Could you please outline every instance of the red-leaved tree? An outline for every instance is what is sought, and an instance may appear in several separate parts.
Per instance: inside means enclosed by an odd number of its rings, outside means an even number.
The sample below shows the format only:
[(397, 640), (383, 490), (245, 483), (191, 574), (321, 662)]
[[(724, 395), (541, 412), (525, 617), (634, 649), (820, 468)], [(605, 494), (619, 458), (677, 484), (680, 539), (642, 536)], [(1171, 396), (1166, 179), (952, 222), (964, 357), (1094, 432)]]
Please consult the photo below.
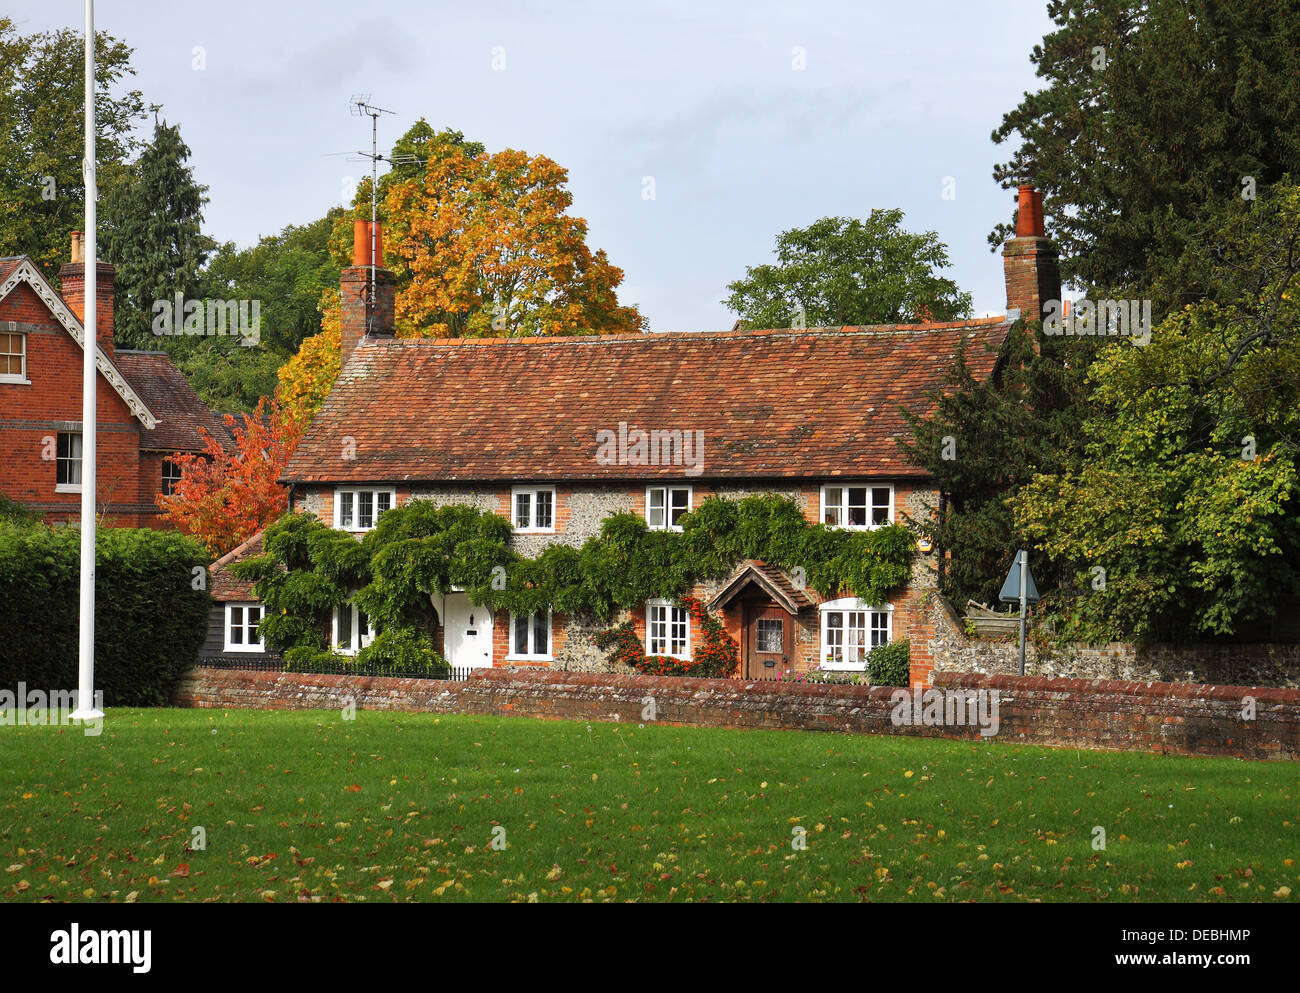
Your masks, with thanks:
[(284, 513), (288, 505), (288, 489), (277, 481), (302, 434), (303, 425), (284, 415), (276, 401), (263, 398), (252, 415), (225, 415), (224, 421), (235, 437), (229, 449), (203, 431), (206, 453), (174, 455), (172, 461), (181, 469), (181, 477), (169, 495), (156, 498), (164, 519), (173, 522), (182, 532), (199, 540), (214, 558), (228, 552)]

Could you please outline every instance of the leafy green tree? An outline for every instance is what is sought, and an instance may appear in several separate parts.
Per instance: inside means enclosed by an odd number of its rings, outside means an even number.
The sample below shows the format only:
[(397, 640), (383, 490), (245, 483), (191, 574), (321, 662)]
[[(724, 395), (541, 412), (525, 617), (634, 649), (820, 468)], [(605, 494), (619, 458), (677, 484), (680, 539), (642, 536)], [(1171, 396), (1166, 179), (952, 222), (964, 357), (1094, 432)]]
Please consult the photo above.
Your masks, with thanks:
[[(60, 264), (69, 260), (69, 232), (84, 228), (84, 184), (83, 175), (84, 46), (81, 32), (69, 30), (22, 35), (10, 17), (0, 17), (0, 256), (28, 254), (55, 281)], [(131, 129), (144, 114), (141, 92), (123, 87), (134, 71), (130, 63), (132, 49), (105, 32), (96, 33), (96, 161), (101, 202), (109, 200), (123, 164), (138, 145)]]
[(866, 220), (837, 217), (824, 217), (806, 228), (786, 230), (777, 237), (777, 263), (747, 268), (746, 276), (729, 284), (730, 296), (722, 302), (749, 327), (867, 325), (965, 318), (972, 313), (972, 297), (939, 272), (950, 265), (946, 247), (933, 231), (913, 235), (901, 228), (902, 210), (873, 210)]
[[(1030, 56), (1045, 87), (1024, 97), (991, 135), (996, 144), (1020, 138), (1014, 156), (994, 168), (994, 177), (1007, 187), (1031, 180), (1043, 191), (1053, 217), (1052, 234), (1060, 245), (1062, 278), (1095, 296), (1152, 298), (1155, 318), (1215, 292), (1202, 270), (1175, 271), (1205, 220), (1228, 204), (1276, 182), (1300, 163), (1300, 6), (1268, 0), (1051, 0), (1047, 8), (1057, 27)], [(995, 251), (1009, 233), (1004, 224), (989, 236)]]
[[(1010, 330), (995, 377), (985, 381), (974, 378), (964, 354), (959, 354), (942, 390), (935, 395), (935, 409), (923, 416), (904, 411), (912, 435), (899, 441), (904, 452), (933, 476), (942, 494), (941, 506), (930, 507), (930, 518), (915, 521), (913, 527), (933, 541), (940, 555), (940, 590), (960, 608), (969, 599), (994, 604), (1014, 551), (1026, 545), (1026, 532), (1015, 523), (1007, 498), (1039, 473), (1058, 472), (1078, 460), (1081, 434), (1084, 356), (1090, 344), (1084, 341), (1048, 340), (1035, 349), (1032, 327), (1021, 321)], [(1038, 558), (1031, 567), (1041, 592), (1053, 588), (1065, 575), (1055, 563)]]
[(1213, 235), (1208, 252), (1224, 295), (1176, 310), (1158, 326), (1146, 349), (1119, 342), (1104, 348), (1088, 374), (1095, 411), (1085, 424), (1086, 460), (1066, 470), (1037, 477), (1011, 500), (1017, 526), (1046, 552), (1070, 565), (1075, 590), (1056, 607), (1070, 633), (1096, 640), (1133, 637), (1159, 640), (1214, 636), (1267, 639), (1278, 636), (1274, 625), (1292, 616), (1300, 587), (1300, 473), (1297, 466), (1300, 432), (1300, 187), (1281, 185), (1269, 191), (1245, 216), (1234, 211)]
[[(123, 347), (158, 348), (159, 337), (153, 333), (155, 301), (172, 301), (178, 291), (186, 300), (203, 298), (202, 267), (216, 244), (200, 230), (207, 187), (196, 183), (187, 161), (191, 152), (180, 136), (179, 127), (156, 121), (152, 140), (131, 167), (125, 179), (106, 202), (100, 236), (101, 256), (116, 264), (115, 295), (115, 336)], [(177, 326), (182, 315), (172, 315)]]
[(331, 254), (330, 239), (336, 223), (345, 212), (335, 207), (322, 218), (302, 226), (289, 225), (277, 234), (262, 237), (256, 245), (241, 250), (232, 243), (223, 244), (210, 260), (204, 275), (207, 296), (218, 299), (259, 300), (261, 305), (261, 342), (284, 353), (296, 351), (303, 339), (319, 332), (322, 318), (321, 300), (324, 290), (338, 288), (340, 266)]

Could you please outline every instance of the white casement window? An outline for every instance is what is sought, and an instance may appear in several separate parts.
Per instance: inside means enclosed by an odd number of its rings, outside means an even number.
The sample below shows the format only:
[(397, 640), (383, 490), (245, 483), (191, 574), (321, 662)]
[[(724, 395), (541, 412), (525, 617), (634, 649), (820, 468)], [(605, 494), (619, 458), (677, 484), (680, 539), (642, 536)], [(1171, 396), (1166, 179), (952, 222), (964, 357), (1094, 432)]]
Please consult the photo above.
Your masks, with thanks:
[(262, 605), (245, 603), (243, 604), (227, 604), (225, 610), (224, 652), (264, 652), (265, 648), (260, 632), (260, 624), (263, 614)]
[(82, 433), (60, 432), (57, 437), (56, 450), (56, 492), (81, 492), (82, 476)]
[(652, 600), (647, 603), (647, 655), (662, 655), (685, 659), (690, 657), (689, 622), (689, 612), (680, 605), (668, 600)]
[(555, 499), (555, 487), (515, 487), (512, 491), (512, 520), (515, 531), (534, 533), (553, 533), (555, 529), (554, 519)]
[(682, 530), (679, 520), (683, 514), (688, 513), (692, 508), (692, 488), (688, 486), (652, 486), (647, 489), (646, 508), (646, 517), (649, 528), (657, 530)]
[(547, 610), (525, 615), (511, 614), (509, 658), (552, 661), (551, 611)]
[(888, 525), (894, 521), (894, 491), (892, 485), (836, 485), (825, 485), (821, 489), (822, 522), (828, 526), (858, 529), (868, 529)]
[(869, 652), (874, 647), (889, 643), (892, 639), (892, 605), (876, 606), (854, 598), (842, 598), (822, 603), (819, 608), (821, 619), (821, 668), (834, 670), (865, 671)]
[(351, 604), (345, 604), (334, 609), (332, 629), (332, 647), (337, 653), (345, 655), (355, 655), (363, 648), (367, 647), (373, 639), (374, 633), (366, 614)]
[(0, 334), (0, 383), (11, 383), (28, 384), (25, 366), (25, 349), (26, 335), (22, 333), (6, 332)]
[(164, 459), (162, 463), (161, 478), (161, 493), (165, 496), (172, 495), (176, 486), (180, 481), (182, 477), (181, 467), (168, 459)]
[(395, 490), (390, 488), (336, 488), (334, 501), (335, 515), (335, 528), (352, 532), (360, 532), (372, 529), (382, 513), (392, 508), (396, 504)]

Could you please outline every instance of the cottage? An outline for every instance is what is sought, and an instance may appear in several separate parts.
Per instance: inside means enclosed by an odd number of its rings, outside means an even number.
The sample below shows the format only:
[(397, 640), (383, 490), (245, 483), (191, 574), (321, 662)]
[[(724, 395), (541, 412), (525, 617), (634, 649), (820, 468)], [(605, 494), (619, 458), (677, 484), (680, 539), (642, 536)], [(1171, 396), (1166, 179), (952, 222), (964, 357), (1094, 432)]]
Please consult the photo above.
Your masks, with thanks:
[[(54, 524), (80, 520), (84, 287), (85, 269), (80, 232), (72, 236), (72, 261), (60, 269), (62, 293), (56, 292), (29, 257), (0, 258), (0, 452), (0, 493), (35, 511)], [(166, 353), (115, 349), (113, 334), (113, 265), (97, 264), (97, 366), (103, 381), (98, 389), (98, 455), (97, 498), (106, 524), (130, 527), (163, 527), (155, 496), (168, 493), (180, 474), (172, 455), (204, 452), (203, 430), (225, 444), (230, 437), (222, 421), (202, 402)]]
[[(1002, 344), (1020, 310), (1037, 315), (1060, 292), (1054, 250), (1042, 234), (1041, 204), (1032, 190), (1022, 189), (1020, 228), (1004, 252), (1009, 315), (937, 324), (510, 339), (395, 339), (393, 331), (393, 277), (371, 253), (369, 222), (357, 221), (353, 265), (342, 273), (342, 374), (285, 470), (292, 509), (311, 512), (329, 525), (360, 536), (387, 510), (415, 499), (472, 505), (509, 519), (516, 551), (533, 556), (551, 542), (580, 546), (614, 512), (640, 514), (651, 529), (680, 529), (680, 518), (709, 497), (777, 493), (796, 501), (808, 522), (863, 531), (918, 518), (940, 502), (933, 478), (905, 460), (895, 440), (906, 428), (899, 407), (924, 410), (960, 348), (978, 378), (995, 376)], [(767, 678), (814, 667), (862, 672), (871, 647), (907, 636), (912, 642), (912, 678), (924, 680), (933, 666), (924, 595), (936, 585), (935, 552), (922, 546), (908, 583), (887, 602), (868, 603), (851, 596), (822, 597), (798, 576), (761, 561), (741, 562), (729, 578), (693, 590), (740, 644), (743, 678)], [(551, 666), (600, 670), (607, 665), (588, 622), (546, 610), (525, 617), (490, 611), (454, 590), (436, 601), (439, 646), (453, 666)], [(630, 612), (648, 654), (690, 657), (694, 636), (691, 613), (679, 603), (651, 600)], [(365, 614), (340, 603), (330, 629), (333, 650), (353, 655), (374, 636)], [(692, 458), (645, 458), (633, 442), (660, 437), (692, 439)]]

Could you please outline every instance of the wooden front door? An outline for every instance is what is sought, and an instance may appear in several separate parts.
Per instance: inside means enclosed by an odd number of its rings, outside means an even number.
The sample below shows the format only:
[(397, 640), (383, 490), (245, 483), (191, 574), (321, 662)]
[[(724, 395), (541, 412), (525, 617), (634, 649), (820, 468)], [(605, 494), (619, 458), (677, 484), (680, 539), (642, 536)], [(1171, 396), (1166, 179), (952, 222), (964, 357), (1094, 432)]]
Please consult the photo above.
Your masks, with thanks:
[(789, 669), (793, 635), (792, 626), (793, 618), (782, 608), (774, 604), (750, 603), (746, 608), (745, 653), (745, 676), (750, 679), (774, 679)]

